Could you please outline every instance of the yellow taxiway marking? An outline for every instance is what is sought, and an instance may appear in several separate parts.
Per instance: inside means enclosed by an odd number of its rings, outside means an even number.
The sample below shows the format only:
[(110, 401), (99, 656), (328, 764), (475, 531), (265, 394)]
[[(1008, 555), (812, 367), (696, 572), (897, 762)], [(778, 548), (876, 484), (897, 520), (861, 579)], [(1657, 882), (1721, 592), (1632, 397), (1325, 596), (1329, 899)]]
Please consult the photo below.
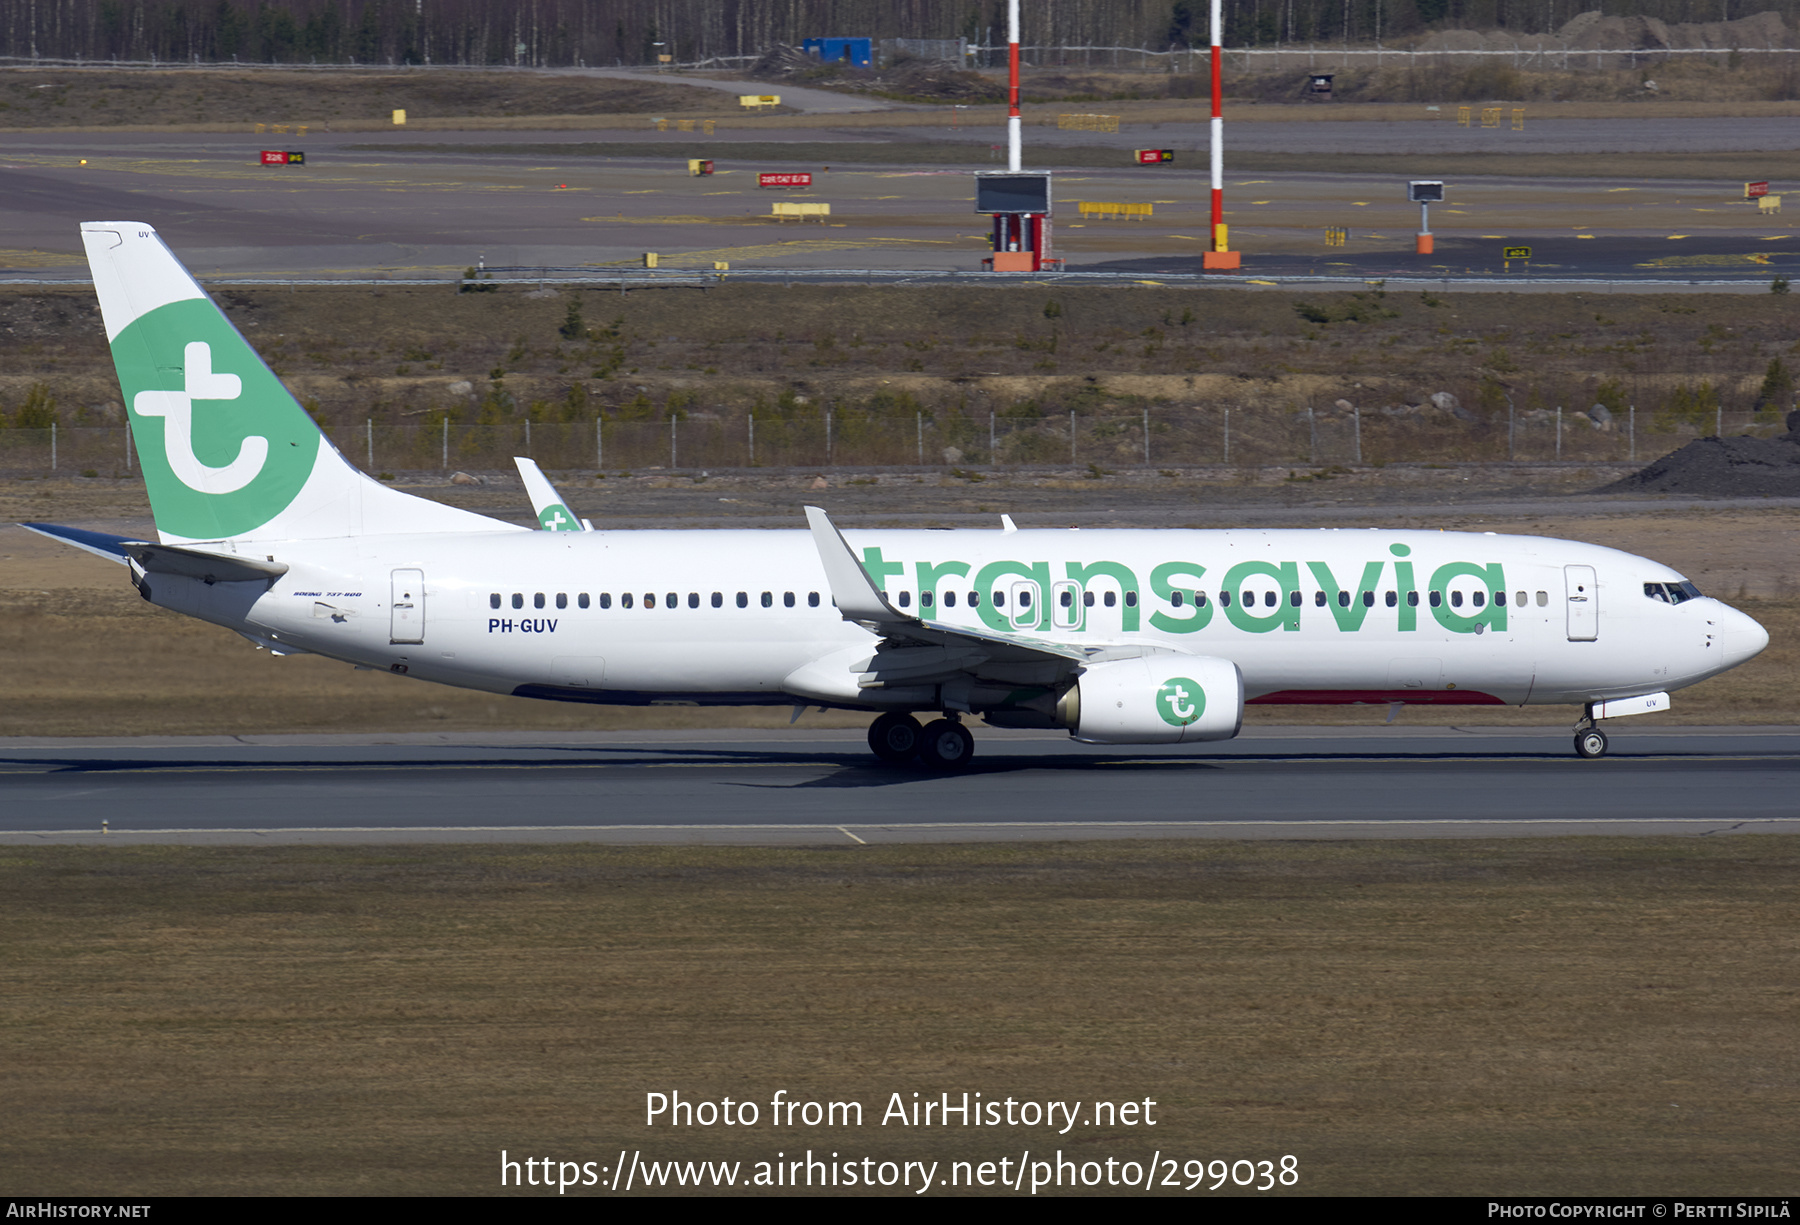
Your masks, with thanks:
[(1619, 188), (1608, 189), (1609, 193), (1614, 193), (1634, 191), (1639, 189), (1632, 187), (1617, 187)]
[(1165, 285), (1165, 283), (1153, 280), (1136, 280), (1134, 283), (1157, 286)]
[(1272, 183), (1272, 181), (1264, 180), (1250, 180), (1234, 182), (1232, 186), (1260, 185), (1264, 185)]
[(638, 189), (636, 190), (630, 190), (622, 192), (621, 194), (657, 194), (662, 189)]
[(1762, 241), (1775, 241), (1789, 238), (1793, 236), (1784, 234), (1782, 235), (1774, 235), (1763, 238)]
[(1167, 235), (1166, 237), (1191, 241), (1203, 241), (1200, 237), (1192, 235), (1185, 235), (1178, 234), (1174, 235)]
[(1594, 239), (1596, 235), (1590, 234), (1577, 234), (1574, 236), (1578, 239)]
[(1497, 235), (1488, 234), (1479, 236), (1483, 239), (1500, 240), (1506, 239), (1507, 235)]
[(1690, 235), (1682, 234), (1671, 234), (1666, 237), (1670, 240), (1686, 239)]
[(1367, 207), (1369, 202), (1351, 202), (1353, 206), (1362, 207)]
[(1254, 205), (1268, 205), (1274, 202), (1271, 200), (1259, 200), (1250, 202)]
[(1251, 279), (1245, 283), (1252, 284), (1270, 286), (1278, 286), (1278, 282), (1258, 279)]

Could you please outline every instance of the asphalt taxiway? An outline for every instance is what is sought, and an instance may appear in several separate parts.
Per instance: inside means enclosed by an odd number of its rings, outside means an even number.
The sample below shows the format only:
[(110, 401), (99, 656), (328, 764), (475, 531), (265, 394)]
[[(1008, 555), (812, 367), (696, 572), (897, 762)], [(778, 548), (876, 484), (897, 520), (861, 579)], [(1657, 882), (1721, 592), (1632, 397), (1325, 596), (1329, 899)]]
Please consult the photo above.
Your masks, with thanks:
[(52, 843), (272, 844), (277, 843), (583, 842), (753, 845), (1154, 838), (1485, 837), (1800, 832), (1800, 731), (1792, 728), (1612, 728), (1613, 754), (1599, 762), (1575, 759), (1564, 729), (1261, 728), (1226, 743), (1168, 747), (1080, 745), (1059, 734), (980, 731), (973, 768), (951, 776), (877, 765), (856, 731), (706, 731), (532, 736), (525, 734), (0, 741), (0, 846)]

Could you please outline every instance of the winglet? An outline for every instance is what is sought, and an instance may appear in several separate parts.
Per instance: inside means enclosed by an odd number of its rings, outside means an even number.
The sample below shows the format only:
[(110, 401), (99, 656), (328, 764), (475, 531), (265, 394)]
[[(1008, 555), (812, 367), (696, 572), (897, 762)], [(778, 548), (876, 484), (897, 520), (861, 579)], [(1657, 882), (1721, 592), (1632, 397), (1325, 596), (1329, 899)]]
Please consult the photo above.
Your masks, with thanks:
[(864, 569), (854, 552), (824, 510), (809, 505), (805, 511), (835, 602), (845, 620), (860, 622), (892, 622), (913, 620), (892, 607)]
[(541, 528), (550, 531), (576, 531), (591, 530), (585, 520), (579, 520), (535, 462), (529, 458), (513, 457)]

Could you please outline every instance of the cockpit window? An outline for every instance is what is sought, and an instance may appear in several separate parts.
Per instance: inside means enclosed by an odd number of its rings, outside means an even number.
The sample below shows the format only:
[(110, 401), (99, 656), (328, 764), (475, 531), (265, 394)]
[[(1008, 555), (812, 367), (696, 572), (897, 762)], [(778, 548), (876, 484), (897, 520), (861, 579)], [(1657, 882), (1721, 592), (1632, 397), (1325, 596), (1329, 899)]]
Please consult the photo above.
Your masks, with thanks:
[(1700, 598), (1701, 593), (1695, 585), (1690, 582), (1683, 581), (1676, 583), (1643, 583), (1644, 594), (1648, 598), (1671, 604), (1680, 604), (1688, 600)]

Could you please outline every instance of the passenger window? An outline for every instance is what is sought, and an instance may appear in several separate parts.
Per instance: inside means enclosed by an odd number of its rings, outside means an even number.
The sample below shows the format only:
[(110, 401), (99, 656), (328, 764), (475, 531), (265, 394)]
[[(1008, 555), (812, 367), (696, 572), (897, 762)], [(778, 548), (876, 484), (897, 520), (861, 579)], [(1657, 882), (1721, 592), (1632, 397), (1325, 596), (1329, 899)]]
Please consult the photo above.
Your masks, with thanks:
[(736, 605), (741, 609), (748, 607), (748, 593), (741, 591), (736, 594)]
[(1350, 594), (1346, 591), (1340, 591), (1337, 595), (1337, 602), (1340, 607), (1349, 607), (1350, 601)]
[(1082, 602), (1084, 607), (1093, 607), (1095, 604), (1095, 593), (1084, 591), (1082, 595)]
[(1429, 603), (1432, 608), (1441, 607), (1442, 599), (1441, 592), (1433, 590), (1429, 592)]
[(1064, 589), (1059, 596), (1059, 603), (1062, 608), (1072, 608), (1074, 593), (1068, 589)]
[(1321, 590), (1314, 593), (1314, 605), (1317, 607), (1325, 607), (1327, 603), (1327, 598), (1326, 593)]
[(1230, 591), (1222, 589), (1219, 595), (1219, 601), (1222, 607), (1230, 607), (1232, 602), (1232, 597)]
[(1300, 592), (1296, 590), (1290, 593), (1290, 605), (1294, 607), (1300, 607), (1302, 604), (1302, 597)]
[(711, 605), (714, 609), (723, 607), (723, 593), (716, 591), (711, 594)]
[(645, 593), (643, 597), (643, 607), (648, 610), (656, 608), (656, 597), (654, 593)]
[(492, 593), (490, 596), (490, 608), (495, 610), (502, 608), (502, 597), (500, 593)]
[(625, 609), (630, 609), (634, 607), (634, 601), (631, 592), (621, 593), (620, 602), (621, 607)]
[(1207, 601), (1207, 597), (1205, 591), (1194, 591), (1193, 596), (1194, 602), (1197, 607), (1202, 607), (1206, 605)]
[(815, 608), (819, 606), (820, 600), (819, 592), (809, 592), (808, 599), (808, 606)]
[(697, 610), (700, 606), (700, 595), (696, 592), (690, 592), (688, 596), (688, 608)]
[[(922, 608), (929, 608), (933, 606), (934, 600), (934, 593), (930, 591), (925, 591), (920, 593), (920, 604)], [(812, 604), (817, 605), (816, 592), (811, 600)]]
[(1409, 607), (1417, 607), (1419, 603), (1419, 593), (1415, 590), (1409, 590), (1406, 594), (1407, 603)]
[(953, 591), (946, 591), (943, 596), (945, 607), (953, 607), (956, 605), (956, 593)]
[(1110, 590), (1104, 593), (1103, 601), (1106, 607), (1114, 607), (1116, 603), (1116, 594)]
[(1523, 591), (1519, 591), (1515, 593), (1515, 603), (1517, 607), (1525, 607), (1527, 604), (1527, 593)]
[(1548, 592), (1540, 590), (1536, 592), (1536, 604), (1540, 607), (1545, 607), (1548, 603)]
[(769, 608), (773, 606), (773, 592), (765, 591), (761, 593), (760, 602), (761, 606), (765, 608)]
[(522, 593), (513, 593), (511, 597), (511, 606), (515, 609), (523, 609), (523, 597)]
[(1182, 591), (1173, 591), (1171, 594), (1171, 602), (1174, 607), (1182, 607), (1184, 603), (1184, 597)]
[(1483, 607), (1485, 603), (1485, 592), (1479, 590), (1471, 593), (1471, 599), (1474, 607)]
[(679, 593), (673, 592), (666, 593), (664, 607), (668, 609), (675, 609), (679, 607)]
[(602, 592), (599, 597), (599, 607), (604, 610), (610, 609), (612, 602), (612, 598), (610, 593)]
[[(783, 599), (784, 607), (791, 608), (795, 607), (796, 601), (795, 596), (793, 592), (785, 592)], [(904, 592), (901, 595), (901, 604), (904, 608), (908, 602), (908, 594)]]
[(980, 604), (980, 592), (971, 591), (968, 595), (968, 602), (970, 607), (978, 607)]
[(545, 594), (540, 592), (534, 594), (533, 601), (534, 608), (542, 610), (545, 606)]
[(995, 607), (1003, 607), (1005, 603), (1005, 595), (1003, 591), (996, 590), (992, 596), (992, 602)]
[[(900, 591), (898, 598), (898, 605), (902, 608), (906, 608), (910, 606), (911, 596), (909, 591)], [(793, 605), (791, 593), (788, 598), (789, 606)]]
[(1506, 603), (1506, 594), (1504, 590), (1498, 590), (1493, 593), (1493, 601), (1496, 606), (1504, 607)]
[(589, 593), (584, 592), (579, 594), (577, 600), (579, 608), (584, 609), (590, 608), (590, 597)]
[(1365, 591), (1360, 594), (1362, 594), (1362, 602), (1365, 608), (1373, 607), (1375, 600), (1373, 591)]
[(567, 593), (557, 593), (555, 600), (555, 606), (559, 609), (566, 609), (568, 605)]
[(1397, 592), (1391, 590), (1385, 593), (1385, 606), (1391, 608), (1398, 606), (1398, 596)]
[(1458, 608), (1462, 606), (1463, 602), (1463, 594), (1459, 591), (1453, 591), (1450, 596), (1450, 603), (1453, 608)]
[(1031, 596), (1029, 590), (1019, 592), (1019, 602), (1021, 607), (1029, 607), (1031, 603)]
[(1135, 590), (1124, 592), (1125, 607), (1136, 607), (1138, 600), (1138, 594)]

